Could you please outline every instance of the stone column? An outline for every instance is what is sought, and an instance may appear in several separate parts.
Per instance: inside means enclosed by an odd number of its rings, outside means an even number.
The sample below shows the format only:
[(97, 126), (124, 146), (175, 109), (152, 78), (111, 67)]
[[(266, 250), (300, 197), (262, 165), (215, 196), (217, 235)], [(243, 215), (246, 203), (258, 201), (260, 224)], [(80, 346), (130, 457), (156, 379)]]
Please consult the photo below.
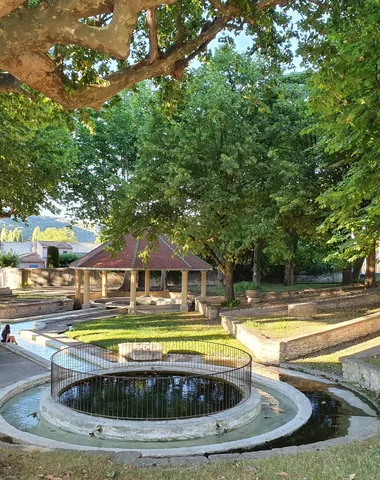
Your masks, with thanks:
[(181, 300), (180, 311), (185, 312), (189, 311), (188, 310), (187, 300), (188, 288), (188, 271), (182, 271), (182, 293)]
[(168, 290), (167, 281), (167, 274), (168, 274), (167, 270), (161, 270), (160, 288), (161, 291), (165, 291)]
[(138, 271), (134, 270), (130, 272), (130, 303), (129, 310), (128, 308), (129, 313), (135, 314), (137, 310), (136, 307), (136, 299), (137, 279), (137, 272)]
[(85, 270), (84, 273), (84, 288), (83, 303), (82, 308), (90, 308), (90, 302), (89, 304), (90, 294), (90, 272), (89, 270)]
[(145, 291), (144, 295), (147, 296), (149, 296), (150, 292), (150, 270), (146, 269), (145, 272)]
[(206, 297), (207, 293), (206, 294), (207, 284), (207, 271), (201, 271), (201, 297)]
[(83, 272), (82, 270), (76, 270), (75, 281), (75, 299), (77, 299), (81, 301), (82, 303), (81, 294), (81, 286), (82, 282)]
[(107, 270), (103, 270), (102, 273), (102, 281), (101, 286), (102, 288), (101, 293), (102, 297), (107, 298), (108, 294), (107, 283), (108, 285), (108, 272)]

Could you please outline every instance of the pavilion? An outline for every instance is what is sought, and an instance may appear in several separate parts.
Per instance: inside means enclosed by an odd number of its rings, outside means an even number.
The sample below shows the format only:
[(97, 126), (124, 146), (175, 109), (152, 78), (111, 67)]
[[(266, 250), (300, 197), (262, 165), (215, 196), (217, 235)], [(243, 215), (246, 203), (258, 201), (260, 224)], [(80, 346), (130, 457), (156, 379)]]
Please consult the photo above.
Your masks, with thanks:
[(76, 270), (75, 298), (81, 300), (81, 289), (83, 276), (83, 308), (89, 308), (90, 290), (90, 272), (95, 270), (102, 271), (102, 297), (108, 297), (107, 280), (109, 271), (130, 271), (130, 313), (136, 313), (137, 275), (139, 271), (145, 271), (145, 297), (150, 295), (150, 271), (181, 271), (182, 275), (181, 302), (180, 311), (187, 311), (188, 279), (188, 271), (201, 271), (201, 296), (206, 296), (207, 271), (213, 270), (211, 265), (191, 253), (185, 256), (179, 255), (177, 246), (173, 244), (163, 235), (159, 235), (157, 248), (151, 252), (148, 259), (145, 263), (139, 254), (147, 247), (148, 243), (146, 239), (136, 239), (131, 235), (125, 235), (125, 246), (114, 258), (106, 248), (111, 242), (106, 242), (69, 265)]

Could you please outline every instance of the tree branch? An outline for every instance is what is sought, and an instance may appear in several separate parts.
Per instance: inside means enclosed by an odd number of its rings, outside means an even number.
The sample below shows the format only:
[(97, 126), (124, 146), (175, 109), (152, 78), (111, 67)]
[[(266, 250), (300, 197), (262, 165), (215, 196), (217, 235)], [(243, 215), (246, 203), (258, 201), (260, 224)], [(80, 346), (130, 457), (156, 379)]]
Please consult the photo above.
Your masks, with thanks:
[(0, 0), (0, 18), (4, 17), (8, 15), (18, 8), (24, 3), (25, 3), (25, 0)]
[(152, 8), (148, 9), (146, 13), (147, 17), (147, 22), (149, 30), (149, 41), (150, 47), (149, 58), (151, 62), (157, 59), (160, 55), (160, 50), (158, 42), (157, 31), (157, 19), (156, 21), (157, 6)]

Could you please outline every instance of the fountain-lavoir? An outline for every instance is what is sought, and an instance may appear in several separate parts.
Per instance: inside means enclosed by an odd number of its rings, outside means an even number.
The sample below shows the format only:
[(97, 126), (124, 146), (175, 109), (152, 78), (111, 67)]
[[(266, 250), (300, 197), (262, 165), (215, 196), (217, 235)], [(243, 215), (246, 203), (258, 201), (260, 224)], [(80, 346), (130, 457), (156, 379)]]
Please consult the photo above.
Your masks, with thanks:
[(207, 453), (251, 448), (292, 433), (306, 423), (311, 414), (311, 403), (302, 393), (287, 384), (251, 374), (252, 360), (249, 354), (237, 348), (209, 342), (186, 341), (180, 342), (122, 344), (119, 349), (124, 355), (90, 345), (82, 345), (59, 350), (52, 358), (51, 384), (43, 387), (46, 375), (9, 390), (1, 405), (1, 431), (7, 422), (6, 433), (27, 443), (72, 448), (74, 444), (91, 448), (140, 450), (146, 455), (177, 455)]

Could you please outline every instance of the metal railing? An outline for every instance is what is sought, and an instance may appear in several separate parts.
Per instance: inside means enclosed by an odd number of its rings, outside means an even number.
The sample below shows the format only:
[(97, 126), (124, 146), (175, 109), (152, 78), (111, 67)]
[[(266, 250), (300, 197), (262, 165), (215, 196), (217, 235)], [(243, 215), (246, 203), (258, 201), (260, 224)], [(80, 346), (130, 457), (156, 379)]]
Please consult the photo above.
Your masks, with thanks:
[(121, 419), (159, 420), (205, 416), (231, 408), (247, 400), (251, 392), (251, 368), (252, 358), (247, 352), (231, 346), (209, 342), (189, 340), (185, 341), (145, 342), (131, 342), (119, 345), (120, 353), (88, 344), (83, 344), (63, 349), (53, 355), (51, 361), (51, 394), (53, 399), (77, 411), (96, 416)]

